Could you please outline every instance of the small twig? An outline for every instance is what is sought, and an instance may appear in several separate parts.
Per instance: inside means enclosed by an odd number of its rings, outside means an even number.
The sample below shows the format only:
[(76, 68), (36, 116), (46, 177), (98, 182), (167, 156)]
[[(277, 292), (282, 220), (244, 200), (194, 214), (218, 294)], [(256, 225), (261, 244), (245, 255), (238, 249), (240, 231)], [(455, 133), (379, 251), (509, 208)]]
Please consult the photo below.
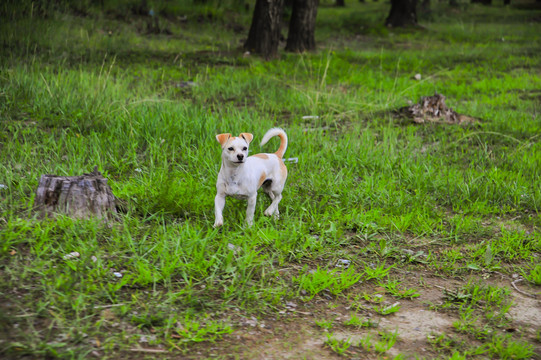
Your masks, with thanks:
[(518, 292), (526, 296), (531, 297), (535, 299), (537, 299), (537, 296), (533, 294), (528, 293), (521, 290), (516, 286), (516, 283), (523, 281), (525, 279), (517, 279), (519, 280), (512, 281), (511, 284), (517, 292)]
[(437, 285), (433, 285), (433, 286), (445, 291), (449, 291), (445, 288)]
[(168, 343), (177, 349), (177, 350), (182, 351), (183, 351), (182, 349), (171, 341)]
[(119, 304), (103, 305), (98, 305), (94, 306), (94, 309), (98, 309), (107, 308), (116, 307), (126, 305), (123, 303)]
[(157, 353), (168, 353), (168, 351), (167, 350), (157, 349), (153, 349), (137, 348), (133, 348), (129, 350), (135, 352)]
[(510, 280), (512, 279), (511, 277), (505, 274), (498, 271), (493, 271), (493, 273), (497, 274), (504, 278), (506, 278)]
[(15, 318), (22, 318), (35, 316), (38, 314), (34, 313), (27, 313), (29, 314), (14, 315)]

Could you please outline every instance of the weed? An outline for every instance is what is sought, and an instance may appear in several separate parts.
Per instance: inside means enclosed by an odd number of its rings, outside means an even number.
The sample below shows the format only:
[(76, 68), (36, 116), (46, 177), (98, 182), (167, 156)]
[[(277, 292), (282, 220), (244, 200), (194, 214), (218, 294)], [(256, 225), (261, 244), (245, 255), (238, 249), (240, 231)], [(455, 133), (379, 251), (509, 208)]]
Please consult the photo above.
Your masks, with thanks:
[(400, 288), (401, 282), (400, 282), (396, 280), (387, 280), (389, 281), (379, 284), (382, 286), (386, 288), (389, 293), (393, 296), (400, 298), (405, 298), (412, 299), (420, 296), (416, 289), (406, 289)]
[(315, 320), (315, 324), (321, 328), (327, 331), (333, 328), (334, 320), (334, 319), (327, 320), (323, 319), (319, 320)]
[(453, 325), (458, 332), (467, 334), (472, 335), (477, 339), (482, 340), (486, 339), (493, 331), (492, 327), (485, 325), (481, 326), (479, 323), (479, 317), (474, 315), (474, 312), (470, 309), (466, 309), (466, 310), (459, 312), (460, 320), (454, 322)]
[(455, 338), (450, 335), (444, 334), (439, 335), (429, 334), (427, 337), (427, 341), (433, 346), (436, 351), (440, 351), (449, 352), (454, 351), (454, 349), (465, 349), (465, 344), (462, 340)]
[(466, 356), (461, 354), (460, 352), (456, 351), (451, 355), (451, 356), (446, 359), (449, 360), (466, 360), (467, 358)]
[(350, 316), (349, 320), (345, 321), (344, 320), (344, 325), (359, 328), (364, 328), (362, 327), (371, 328), (376, 327), (379, 325), (373, 321), (373, 320), (369, 318), (364, 320), (359, 318), (356, 313), (351, 313)]
[(369, 334), (359, 340), (358, 346), (369, 352), (375, 351), (381, 354), (386, 352), (393, 347), (397, 340), (398, 335), (397, 331), (392, 333), (386, 332), (380, 332), (378, 333), (380, 340), (374, 340), (371, 334)]
[(395, 313), (399, 311), (401, 307), (398, 302), (394, 303), (394, 304), (386, 306), (382, 305), (376, 306), (373, 307), (374, 311), (379, 314), (384, 316), (389, 315)]
[(384, 295), (381, 294), (376, 292), (376, 293), (371, 294), (367, 293), (362, 293), (362, 295), (361, 295), (363, 299), (370, 303), (379, 304), (386, 300), (385, 299)]
[(374, 350), (379, 353), (384, 353), (386, 352), (394, 346), (398, 337), (398, 332), (396, 331), (392, 333), (386, 332), (381, 332), (379, 333), (380, 337), (380, 340), (375, 343), (374, 346)]
[(292, 279), (299, 284), (299, 289), (303, 289), (309, 293), (309, 299), (313, 298), (317, 294), (322, 291), (331, 287), (332, 284), (334, 284), (335, 280), (333, 273), (326, 270), (322, 270), (318, 268), (312, 272), (304, 273), (298, 277)]
[(535, 264), (531, 264), (525, 269), (520, 269), (521, 272), (524, 278), (533, 284), (539, 286), (541, 285), (541, 264), (537, 263), (533, 263)]
[(341, 339), (343, 340), (336, 339), (332, 333), (326, 335), (327, 339), (325, 343), (330, 349), (339, 355), (345, 355), (352, 344), (351, 345), (350, 339)]
[(354, 267), (350, 267), (342, 272), (336, 269), (330, 270), (323, 270), (319, 268), (311, 272), (305, 272), (298, 277), (293, 278), (294, 281), (299, 283), (300, 289), (307, 291), (310, 295), (308, 299), (310, 299), (323, 290), (328, 289), (332, 294), (336, 295), (355, 284), (360, 280), (361, 276), (360, 274), (356, 274)]
[(372, 336), (371, 334), (367, 334), (367, 335), (360, 339), (358, 345), (356, 345), (362, 348), (366, 351), (369, 352), (373, 349), (372, 340)]
[(532, 357), (534, 353), (533, 350), (533, 345), (520, 341), (513, 340), (510, 335), (504, 336), (496, 335), (491, 338), (491, 341), (481, 346), (480, 349), (486, 353), (491, 356), (497, 356), (503, 359), (527, 359)]
[(390, 271), (394, 266), (395, 265), (392, 265), (386, 268), (384, 263), (382, 263), (376, 266), (369, 265), (365, 265), (364, 268), (365, 273), (364, 275), (366, 280), (377, 279), (381, 279), (387, 276)]
[(169, 336), (171, 342), (178, 338), (181, 343), (187, 343), (207, 341), (213, 341), (219, 338), (224, 334), (230, 334), (233, 330), (230, 326), (222, 322), (206, 319), (197, 319), (187, 315), (186, 316), (183, 321), (173, 324), (172, 330)]

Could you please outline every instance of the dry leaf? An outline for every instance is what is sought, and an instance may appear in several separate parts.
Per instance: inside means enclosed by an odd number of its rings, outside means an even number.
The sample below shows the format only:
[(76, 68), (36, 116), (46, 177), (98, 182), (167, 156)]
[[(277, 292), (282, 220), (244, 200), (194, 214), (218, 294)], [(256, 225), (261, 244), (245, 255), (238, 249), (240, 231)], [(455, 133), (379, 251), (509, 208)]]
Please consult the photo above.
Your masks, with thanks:
[(433, 96), (421, 97), (421, 100), (416, 104), (399, 109), (400, 112), (413, 120), (416, 124), (422, 124), (428, 122), (436, 122), (450, 124), (464, 124), (479, 121), (476, 119), (466, 115), (459, 114), (451, 108), (447, 107), (445, 103), (445, 96), (437, 93)]

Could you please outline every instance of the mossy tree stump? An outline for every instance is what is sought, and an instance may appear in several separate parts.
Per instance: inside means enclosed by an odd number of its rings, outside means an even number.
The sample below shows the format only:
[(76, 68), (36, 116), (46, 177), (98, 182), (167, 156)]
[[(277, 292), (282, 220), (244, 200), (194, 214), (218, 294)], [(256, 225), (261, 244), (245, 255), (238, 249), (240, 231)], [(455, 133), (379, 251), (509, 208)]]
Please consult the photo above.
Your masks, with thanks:
[(44, 215), (53, 215), (56, 213), (64, 214), (76, 218), (87, 218), (92, 217), (107, 218), (109, 213), (116, 213), (115, 198), (106, 180), (98, 170), (96, 165), (92, 173), (79, 176), (68, 176), (42, 175), (39, 182), (34, 203), (36, 210)]

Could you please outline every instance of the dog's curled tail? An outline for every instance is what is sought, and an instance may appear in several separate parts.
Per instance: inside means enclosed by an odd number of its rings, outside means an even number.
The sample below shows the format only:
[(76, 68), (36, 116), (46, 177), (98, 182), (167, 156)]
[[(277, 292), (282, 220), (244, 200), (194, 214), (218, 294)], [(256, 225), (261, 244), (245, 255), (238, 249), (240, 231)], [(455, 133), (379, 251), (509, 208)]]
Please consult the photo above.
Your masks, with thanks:
[(280, 128), (272, 128), (264, 135), (260, 145), (262, 146), (266, 144), (270, 139), (271, 138), (275, 136), (278, 136), (281, 140), (279, 149), (274, 153), (280, 158), (284, 158), (283, 157), (286, 151), (288, 143), (288, 139), (286, 134), (284, 130)]

